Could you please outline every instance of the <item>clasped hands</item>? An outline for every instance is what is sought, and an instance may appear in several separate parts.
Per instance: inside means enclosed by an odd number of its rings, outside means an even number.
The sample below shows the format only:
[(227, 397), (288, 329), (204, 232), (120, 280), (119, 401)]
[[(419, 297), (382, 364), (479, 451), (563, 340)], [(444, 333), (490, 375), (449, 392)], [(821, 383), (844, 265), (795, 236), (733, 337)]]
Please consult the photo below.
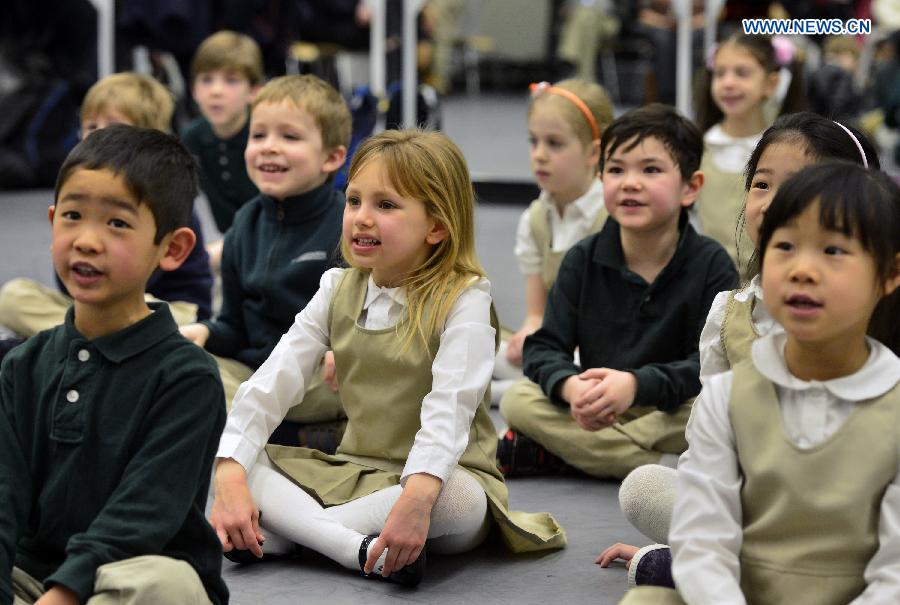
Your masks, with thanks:
[(570, 376), (563, 381), (560, 392), (561, 397), (570, 405), (572, 416), (580, 427), (589, 431), (597, 431), (612, 425), (617, 421), (617, 417), (633, 405), (637, 388), (637, 380), (633, 373), (604, 368), (591, 368), (577, 375)]

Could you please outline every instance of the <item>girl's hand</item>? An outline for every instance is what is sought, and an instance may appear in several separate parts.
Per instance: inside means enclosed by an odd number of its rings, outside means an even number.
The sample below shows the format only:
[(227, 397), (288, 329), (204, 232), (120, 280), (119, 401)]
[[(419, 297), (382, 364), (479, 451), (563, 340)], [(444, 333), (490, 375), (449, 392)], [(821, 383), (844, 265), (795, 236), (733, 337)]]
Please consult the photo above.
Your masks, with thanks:
[(429, 531), (431, 510), (440, 492), (442, 485), (441, 480), (434, 476), (422, 473), (410, 476), (400, 497), (391, 510), (379, 538), (371, 544), (364, 568), (365, 573), (370, 573), (386, 547), (387, 553), (381, 576), (387, 577), (394, 571), (401, 569), (417, 560), (424, 546)]
[(523, 349), (524, 341), (527, 336), (528, 335), (519, 331), (514, 334), (507, 343), (506, 356), (507, 361), (512, 365), (516, 367), (523, 367)]
[(507, 343), (506, 357), (508, 362), (512, 365), (518, 367), (523, 367), (523, 358), (524, 342), (527, 336), (537, 331), (540, 327), (541, 317), (536, 320), (526, 320), (525, 324), (511, 337)]
[(594, 562), (604, 568), (608, 567), (610, 563), (617, 559), (621, 559), (625, 561), (626, 569), (630, 567), (631, 561), (640, 549), (636, 546), (620, 543), (616, 543), (603, 551)]
[(336, 370), (333, 351), (328, 350), (325, 354), (323, 360), (323, 382), (329, 386), (333, 393), (338, 393), (338, 382), (336, 374)]
[(237, 462), (231, 458), (219, 460), (216, 469), (214, 499), (209, 520), (221, 541), (224, 553), (235, 549), (248, 550), (258, 557), (262, 557), (263, 553), (261, 546), (265, 539), (260, 530), (259, 523), (259, 512), (255, 505), (246, 482), (246, 470)]
[(194, 323), (179, 327), (180, 333), (186, 338), (201, 347), (204, 347), (209, 335), (209, 329), (206, 325), (198, 323)]

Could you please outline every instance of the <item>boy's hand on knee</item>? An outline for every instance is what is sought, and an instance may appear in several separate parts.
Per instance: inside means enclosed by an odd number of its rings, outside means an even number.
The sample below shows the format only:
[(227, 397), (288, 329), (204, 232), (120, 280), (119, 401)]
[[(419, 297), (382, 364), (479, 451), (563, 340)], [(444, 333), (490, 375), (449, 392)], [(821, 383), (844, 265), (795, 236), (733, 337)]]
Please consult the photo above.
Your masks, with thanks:
[(323, 363), (323, 382), (329, 386), (333, 393), (338, 393), (338, 381), (337, 377), (333, 351), (328, 351), (324, 354)]
[(205, 324), (195, 323), (179, 327), (181, 335), (203, 348), (209, 336), (209, 329)]
[(382, 577), (387, 577), (393, 572), (413, 563), (420, 555), (428, 535), (431, 512), (442, 486), (441, 480), (436, 477), (424, 473), (413, 475), (409, 477), (400, 497), (391, 510), (379, 538), (369, 549), (364, 571), (370, 573), (386, 547), (387, 554), (382, 572)]
[(597, 380), (590, 378), (582, 378), (582, 375), (575, 375), (564, 380), (560, 393), (563, 399), (569, 403), (571, 413), (577, 424), (585, 430), (593, 431), (603, 427), (596, 426), (594, 417), (585, 413), (589, 409), (595, 395), (590, 394), (601, 383)]
[(216, 532), (222, 544), (224, 553), (235, 549), (248, 550), (258, 557), (262, 557), (263, 553), (261, 546), (265, 539), (260, 530), (259, 523), (259, 512), (253, 500), (246, 482), (246, 472), (240, 464), (232, 459), (221, 459), (216, 467), (214, 500), (210, 516), (210, 523)]
[(79, 605), (80, 601), (76, 594), (66, 587), (59, 585), (55, 585), (42, 595), (35, 603), (35, 605)]
[(582, 379), (592, 379), (597, 381), (596, 385), (583, 394), (583, 399), (591, 402), (579, 408), (579, 412), (589, 426), (589, 430), (598, 430), (614, 423), (617, 417), (631, 407), (634, 401), (637, 388), (637, 380), (633, 373), (604, 368), (592, 368), (579, 375)]

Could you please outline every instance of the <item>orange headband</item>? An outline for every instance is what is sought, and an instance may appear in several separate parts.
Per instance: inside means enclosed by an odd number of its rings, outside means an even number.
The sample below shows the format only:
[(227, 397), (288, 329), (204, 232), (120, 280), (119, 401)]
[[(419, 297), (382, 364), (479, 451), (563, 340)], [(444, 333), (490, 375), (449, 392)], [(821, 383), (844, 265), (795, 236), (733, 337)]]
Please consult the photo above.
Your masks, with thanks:
[(539, 96), (540, 94), (547, 93), (556, 94), (569, 100), (581, 111), (591, 128), (593, 136), (593, 140), (600, 140), (600, 132), (592, 113), (586, 104), (577, 95), (566, 89), (550, 85), (547, 81), (536, 83), (531, 83), (529, 87), (533, 97)]

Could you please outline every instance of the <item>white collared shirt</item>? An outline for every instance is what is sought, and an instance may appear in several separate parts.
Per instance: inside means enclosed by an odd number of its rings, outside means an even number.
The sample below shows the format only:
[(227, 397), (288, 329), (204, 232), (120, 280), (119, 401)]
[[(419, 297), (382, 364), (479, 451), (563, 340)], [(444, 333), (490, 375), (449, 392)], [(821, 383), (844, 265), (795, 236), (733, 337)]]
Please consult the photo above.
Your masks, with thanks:
[[(679, 462), (675, 502), (670, 532), (673, 555), (673, 575), (683, 597), (690, 605), (712, 604), (742, 604), (746, 602), (740, 590), (740, 554), (742, 539), (741, 476), (728, 409), (733, 373), (728, 372), (706, 377), (702, 392), (695, 402), (687, 428), (690, 455), (683, 456)], [(756, 340), (752, 347), (753, 361), (760, 373), (775, 384), (786, 433), (799, 448), (809, 448), (821, 443), (841, 427), (859, 402), (883, 395), (896, 385), (900, 377), (900, 360), (884, 345), (869, 339), (870, 355), (864, 366), (852, 375), (824, 382), (799, 380), (788, 371), (783, 355), (785, 332), (776, 332)], [(865, 569), (866, 590), (852, 604), (900, 603), (900, 477), (899, 473), (885, 492), (880, 506), (879, 547)], [(861, 452), (860, 463), (865, 465), (865, 455)]]
[[(718, 373), (728, 371), (731, 367), (727, 359), (721, 339), (721, 331), (725, 316), (730, 291), (725, 291), (717, 294), (713, 302), (699, 339), (700, 367), (700, 374), (701, 378)], [(782, 327), (770, 316), (762, 302), (763, 298), (759, 275), (756, 275), (747, 286), (735, 293), (735, 301), (742, 303), (746, 303), (756, 300), (751, 313), (751, 320), (752, 328), (758, 336), (764, 336), (775, 331), (783, 331)]]
[(704, 134), (704, 143), (716, 168), (728, 173), (740, 174), (745, 170), (745, 166), (762, 135), (762, 132), (746, 137), (733, 137), (725, 133), (720, 124), (715, 124)]
[[(550, 218), (551, 250), (555, 252), (564, 252), (590, 234), (599, 213), (604, 207), (603, 185), (599, 179), (595, 179), (586, 193), (566, 206), (561, 217), (555, 204), (547, 191), (541, 191), (539, 198)], [(519, 220), (514, 251), (523, 275), (533, 275), (542, 273), (544, 259), (543, 252), (538, 245), (532, 232), (529, 218), (530, 208), (524, 211)]]
[[(402, 474), (402, 480), (413, 473), (427, 473), (446, 481), (467, 446), (471, 424), (493, 372), (495, 331), (490, 324), (490, 284), (487, 278), (475, 281), (461, 293), (448, 314), (440, 339), (440, 346), (432, 366), (432, 391), (421, 401), (420, 426)], [(328, 315), (332, 297), (345, 269), (331, 269), (322, 276), (319, 289), (308, 305), (295, 318), (295, 322), (260, 368), (238, 389), (222, 435), (216, 457), (235, 459), (249, 472), (270, 435), (281, 422), (290, 408), (300, 403), (319, 361), (330, 346)], [(399, 320), (406, 306), (406, 296), (403, 288), (379, 288), (370, 276), (364, 306), (359, 322), (367, 329), (380, 329), (392, 326)]]

